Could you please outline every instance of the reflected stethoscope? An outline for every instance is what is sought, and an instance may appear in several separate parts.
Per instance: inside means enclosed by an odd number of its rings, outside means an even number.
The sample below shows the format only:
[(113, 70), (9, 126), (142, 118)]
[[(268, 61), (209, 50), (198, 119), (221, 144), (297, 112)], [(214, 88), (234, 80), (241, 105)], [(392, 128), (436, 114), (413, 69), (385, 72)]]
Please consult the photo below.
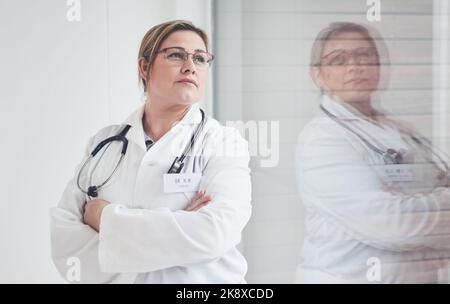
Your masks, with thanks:
[[(355, 135), (369, 148), (373, 151), (382, 156), (385, 164), (402, 164), (403, 160), (403, 155), (398, 151), (394, 149), (390, 148), (383, 150), (377, 147), (355, 130), (353, 129), (342, 121), (335, 115), (330, 112), (322, 105), (320, 105), (320, 109), (330, 118), (349, 131)], [(434, 165), (441, 171), (439, 175), (440, 178), (443, 178), (447, 176), (449, 172), (449, 167), (445, 161), (430, 147), (426, 145), (418, 138), (410, 134), (407, 135), (418, 144), (426, 148), (443, 164), (445, 170), (443, 170), (436, 164), (431, 160)]]
[[(127, 124), (120, 133), (114, 136), (108, 138), (100, 142), (90, 154), (83, 164), (78, 173), (77, 180), (77, 185), (79, 189), (90, 197), (98, 197), (98, 192), (102, 187), (106, 185), (115, 173), (122, 162), (128, 147), (128, 139), (125, 137), (131, 126)], [(86, 191), (81, 187), (80, 182), (81, 176), (83, 171), (87, 165), (98, 153), (105, 145), (110, 144), (115, 141), (120, 141), (122, 144), (122, 148), (120, 157), (113, 171), (106, 179), (106, 180), (98, 185), (90, 185)], [(203, 129), (206, 122), (206, 117), (204, 112), (201, 108), (200, 111), (202, 116), (200, 124), (197, 127), (182, 153), (179, 157), (176, 157), (167, 173), (170, 174), (179, 174), (182, 170), (185, 164), (184, 162), (186, 157), (192, 149), (198, 136)]]

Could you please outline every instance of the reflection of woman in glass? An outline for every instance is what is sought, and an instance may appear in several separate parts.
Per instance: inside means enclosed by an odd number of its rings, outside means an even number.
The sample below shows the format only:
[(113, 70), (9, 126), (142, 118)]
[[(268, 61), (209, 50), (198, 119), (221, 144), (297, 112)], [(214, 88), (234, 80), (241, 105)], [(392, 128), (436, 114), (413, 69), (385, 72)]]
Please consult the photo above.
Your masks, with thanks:
[(351, 23), (334, 23), (320, 32), (312, 48), (311, 65), (311, 77), (323, 93), (323, 99), (318, 116), (304, 128), (299, 137), (296, 168), (301, 197), (306, 209), (306, 233), (302, 253), (302, 261), (297, 270), (297, 282), (366, 282), (427, 283), (438, 282), (445, 272), (450, 254), (450, 197), (448, 159), (436, 151), (427, 140), (410, 127), (388, 118), (373, 107), (373, 95), (379, 88), (383, 58), (374, 36), (363, 26)]

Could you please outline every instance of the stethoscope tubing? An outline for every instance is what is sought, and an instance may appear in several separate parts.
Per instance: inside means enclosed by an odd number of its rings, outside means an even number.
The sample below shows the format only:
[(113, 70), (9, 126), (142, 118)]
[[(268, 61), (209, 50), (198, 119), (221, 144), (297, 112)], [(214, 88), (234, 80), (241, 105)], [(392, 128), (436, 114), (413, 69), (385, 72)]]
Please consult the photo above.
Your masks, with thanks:
[[(126, 135), (131, 127), (130, 125), (126, 125), (122, 131), (118, 134), (101, 141), (94, 149), (83, 163), (78, 173), (77, 180), (77, 185), (81, 192), (89, 196), (89, 198), (97, 196), (99, 190), (109, 182), (114, 174), (116, 173), (126, 154), (128, 146), (128, 142)], [(89, 185), (88, 190), (83, 189), (80, 184), (81, 176), (87, 165), (105, 145), (110, 144), (115, 141), (122, 141), (122, 146), (121, 155), (114, 169), (105, 181), (98, 185), (90, 186)], [(180, 156), (175, 158), (175, 159), (167, 173), (180, 173), (183, 168), (185, 159), (192, 149), (199, 135), (203, 129), (206, 122), (206, 116), (203, 110), (201, 108), (200, 110), (202, 117), (200, 123)]]
[[(322, 105), (320, 105), (320, 109), (330, 118), (337, 123), (355, 135), (363, 142), (372, 150), (382, 156), (384, 160), (391, 159), (391, 162), (395, 164), (400, 164), (402, 160), (393, 155), (401, 155), (394, 149), (388, 149), (384, 151), (375, 146), (360, 134), (354, 130), (349, 126), (342, 121), (337, 116), (333, 114), (329, 111)], [(448, 164), (434, 151), (432, 147), (425, 145), (420, 139), (413, 135), (407, 134), (414, 141), (418, 144), (424, 147), (436, 157), (438, 158), (443, 165), (445, 170), (441, 170), (447, 174), (450, 170)], [(440, 169), (437, 164), (433, 164), (439, 169)]]

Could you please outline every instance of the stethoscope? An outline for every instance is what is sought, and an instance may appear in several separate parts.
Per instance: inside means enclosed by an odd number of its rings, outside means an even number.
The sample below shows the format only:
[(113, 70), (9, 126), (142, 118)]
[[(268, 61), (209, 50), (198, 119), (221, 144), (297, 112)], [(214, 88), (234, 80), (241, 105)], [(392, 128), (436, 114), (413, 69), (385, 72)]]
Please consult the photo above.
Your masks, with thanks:
[[(128, 148), (128, 140), (126, 135), (131, 127), (130, 125), (126, 125), (120, 133), (114, 136), (108, 138), (102, 141), (95, 147), (86, 160), (85, 160), (78, 173), (77, 180), (77, 186), (82, 192), (90, 197), (98, 197), (98, 191), (106, 185), (118, 169), (123, 160)], [(105, 181), (97, 185), (90, 185), (87, 190), (83, 189), (80, 184), (81, 175), (88, 163), (101, 151), (104, 146), (108, 144), (108, 148), (113, 141), (120, 141), (122, 145), (121, 154), (112, 173), (105, 179)], [(167, 173), (170, 174), (179, 174), (182, 170), (185, 164), (184, 162), (187, 155), (189, 154), (193, 147), (197, 138), (203, 129), (206, 122), (206, 116), (203, 110), (201, 108), (200, 111), (202, 116), (200, 124), (198, 125), (182, 153), (180, 156), (176, 157)], [(93, 169), (91, 175), (92, 175)]]
[[(330, 118), (337, 123), (352, 133), (356, 136), (369, 148), (373, 151), (382, 156), (385, 164), (403, 164), (403, 155), (398, 151), (392, 148), (388, 148), (384, 150), (379, 148), (373, 144), (363, 136), (355, 130), (341, 120), (335, 115), (330, 112), (322, 105), (320, 105), (320, 109)], [(436, 165), (434, 161), (430, 160), (440, 171), (439, 177), (443, 178), (447, 176), (449, 172), (449, 167), (445, 161), (430, 147), (425, 144), (418, 138), (411, 134), (407, 134), (413, 141), (420, 145), (424, 147), (436, 157), (437, 157), (444, 166), (445, 170), (443, 170)]]

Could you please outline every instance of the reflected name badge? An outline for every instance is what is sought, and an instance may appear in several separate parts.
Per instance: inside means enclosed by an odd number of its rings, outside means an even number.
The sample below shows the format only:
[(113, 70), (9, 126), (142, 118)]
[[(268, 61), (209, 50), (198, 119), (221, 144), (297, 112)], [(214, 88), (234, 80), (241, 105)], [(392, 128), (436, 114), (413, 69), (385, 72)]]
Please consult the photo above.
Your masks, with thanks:
[(385, 165), (384, 168), (385, 173), (387, 178), (392, 182), (410, 182), (417, 181), (419, 177), (417, 174), (416, 169), (414, 165), (406, 164), (395, 164), (393, 165)]

